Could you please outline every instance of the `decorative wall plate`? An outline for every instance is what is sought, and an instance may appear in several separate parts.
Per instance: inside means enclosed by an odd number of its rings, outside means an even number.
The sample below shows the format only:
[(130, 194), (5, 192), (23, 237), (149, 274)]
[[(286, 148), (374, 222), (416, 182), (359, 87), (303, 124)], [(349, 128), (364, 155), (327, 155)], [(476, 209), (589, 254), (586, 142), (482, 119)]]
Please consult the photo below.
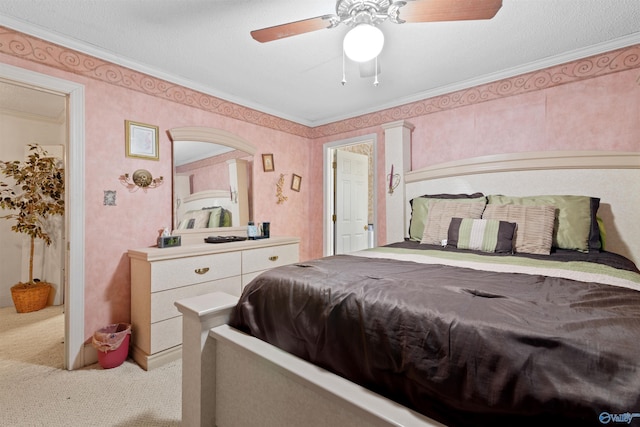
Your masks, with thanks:
[(134, 183), (138, 186), (143, 188), (148, 187), (152, 183), (153, 179), (151, 174), (148, 170), (140, 169), (133, 172), (132, 179)]

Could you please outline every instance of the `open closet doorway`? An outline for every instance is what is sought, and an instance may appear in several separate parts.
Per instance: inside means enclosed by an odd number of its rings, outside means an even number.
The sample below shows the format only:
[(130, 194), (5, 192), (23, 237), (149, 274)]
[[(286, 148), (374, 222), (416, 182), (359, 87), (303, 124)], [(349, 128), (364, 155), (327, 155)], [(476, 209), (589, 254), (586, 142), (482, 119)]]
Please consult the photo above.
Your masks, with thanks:
[[(60, 289), (55, 292), (64, 308), (64, 357), (63, 366), (67, 369), (77, 369), (84, 366), (84, 213), (84, 87), (78, 84), (5, 64), (0, 64), (0, 84), (7, 85), (8, 90), (21, 90), (24, 96), (1, 96), (2, 103), (14, 102), (13, 109), (17, 109), (23, 117), (29, 117), (32, 121), (36, 115), (47, 115), (38, 109), (43, 106), (35, 102), (26, 103), (26, 97), (32, 97), (44, 102), (38, 95), (47, 95), (46, 99), (61, 99), (63, 108), (62, 137), (51, 145), (49, 135), (40, 137), (30, 134), (31, 130), (20, 126), (12, 130), (11, 142), (24, 145), (35, 142), (50, 146), (61, 145), (60, 150), (64, 157), (65, 167), (65, 214), (61, 226), (62, 240), (60, 257), (62, 264)], [(3, 121), (2, 133), (2, 145), (10, 141)], [(10, 106), (2, 104), (1, 109), (8, 110)], [(61, 117), (57, 116), (50, 121), (59, 121)]]
[[(38, 144), (51, 157), (55, 158), (57, 163), (65, 169), (65, 158), (67, 135), (67, 100), (65, 95), (47, 92), (13, 82), (0, 80), (0, 160), (25, 162), (31, 153), (30, 144)], [(51, 284), (47, 306), (57, 306), (61, 309), (53, 311), (62, 317), (64, 301), (65, 279), (65, 245), (64, 218), (60, 216), (53, 216), (43, 223), (43, 228), (51, 240), (51, 245), (45, 245), (42, 239), (34, 239), (33, 262), (30, 267), (30, 250), (31, 238), (23, 233), (17, 233), (10, 228), (16, 224), (14, 219), (0, 219), (0, 238), (3, 244), (0, 248), (0, 262), (2, 273), (0, 277), (0, 307), (13, 307), (10, 288), (17, 283), (25, 283), (29, 281), (31, 267), (33, 278)], [(59, 321), (60, 335), (64, 335), (63, 321)], [(11, 183), (12, 180), (2, 175), (3, 182)], [(30, 315), (22, 315), (26, 322)], [(0, 215), (10, 212), (1, 211)], [(63, 359), (58, 364), (63, 365)]]
[(355, 251), (375, 246), (376, 238), (376, 169), (376, 150), (377, 136), (373, 134), (360, 137), (324, 144), (324, 176), (323, 251), (325, 256)]

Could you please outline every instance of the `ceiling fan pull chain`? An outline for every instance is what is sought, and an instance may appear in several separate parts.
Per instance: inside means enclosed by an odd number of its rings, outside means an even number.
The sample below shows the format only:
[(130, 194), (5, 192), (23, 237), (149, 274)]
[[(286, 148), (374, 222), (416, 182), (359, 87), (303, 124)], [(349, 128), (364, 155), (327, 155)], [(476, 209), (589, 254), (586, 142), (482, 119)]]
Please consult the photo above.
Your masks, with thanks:
[(345, 64), (345, 53), (343, 48), (342, 63), (342, 79), (341, 84), (344, 86), (346, 83)]
[(374, 83), (373, 83), (376, 88), (379, 84), (378, 77), (378, 56), (376, 56), (375, 59), (375, 76)]

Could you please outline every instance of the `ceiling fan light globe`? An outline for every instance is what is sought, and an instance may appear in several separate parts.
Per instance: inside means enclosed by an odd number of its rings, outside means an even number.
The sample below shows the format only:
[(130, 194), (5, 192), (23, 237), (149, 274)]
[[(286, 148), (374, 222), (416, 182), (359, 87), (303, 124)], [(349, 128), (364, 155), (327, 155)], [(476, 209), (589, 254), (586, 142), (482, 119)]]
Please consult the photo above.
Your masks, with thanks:
[(359, 24), (347, 33), (343, 41), (343, 48), (347, 57), (356, 62), (366, 62), (372, 60), (380, 54), (384, 45), (384, 35), (380, 29), (370, 24)]

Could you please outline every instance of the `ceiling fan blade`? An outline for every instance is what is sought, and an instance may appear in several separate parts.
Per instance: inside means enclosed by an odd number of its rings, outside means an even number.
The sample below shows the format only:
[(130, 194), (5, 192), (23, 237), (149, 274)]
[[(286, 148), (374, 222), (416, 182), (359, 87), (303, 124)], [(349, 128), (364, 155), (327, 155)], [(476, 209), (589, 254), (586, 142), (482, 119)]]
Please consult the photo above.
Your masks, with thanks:
[(502, 0), (417, 0), (413, 1), (409, 1), (399, 9), (399, 19), (409, 23), (446, 21), (490, 19), (494, 17), (502, 5)]
[(285, 24), (270, 27), (262, 29), (251, 31), (251, 36), (259, 42), (263, 43), (301, 34), (327, 28), (332, 26), (331, 18), (336, 17), (333, 15), (324, 15), (318, 17), (292, 22)]

